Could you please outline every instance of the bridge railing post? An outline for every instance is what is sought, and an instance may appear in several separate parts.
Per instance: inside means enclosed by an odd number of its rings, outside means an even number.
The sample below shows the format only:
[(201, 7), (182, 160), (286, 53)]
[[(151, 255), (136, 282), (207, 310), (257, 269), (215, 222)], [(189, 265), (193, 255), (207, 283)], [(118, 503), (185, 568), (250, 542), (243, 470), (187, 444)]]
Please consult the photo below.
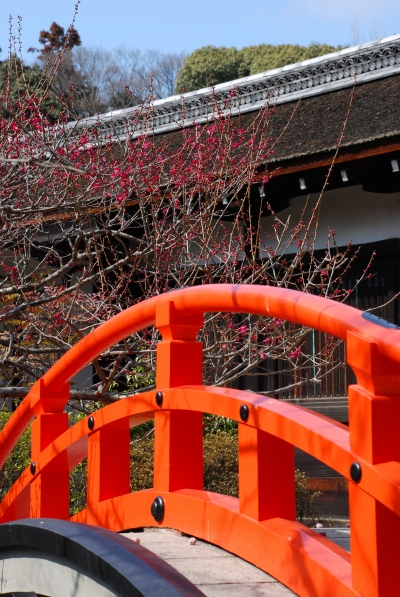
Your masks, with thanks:
[[(400, 415), (400, 372), (399, 365), (380, 354), (378, 344), (350, 331), (347, 336), (347, 361), (357, 376), (358, 385), (349, 386), (349, 414), (350, 448), (361, 458), (372, 464), (400, 462), (400, 444), (399, 437)], [(382, 504), (362, 490), (358, 484), (362, 477), (362, 467), (354, 461), (351, 471), (352, 480), (349, 484), (351, 539), (351, 549), (353, 588), (364, 597), (396, 597), (399, 593), (400, 518)]]
[(239, 452), (239, 494), (240, 512), (258, 521), (265, 520), (277, 517), (294, 520), (296, 516), (294, 466), (294, 447), (285, 441), (266, 432), (254, 428), (244, 423), (239, 423), (238, 430)]
[(104, 426), (96, 430), (96, 412), (88, 420), (89, 425), (93, 426), (88, 438), (87, 506), (89, 507), (101, 501), (129, 493), (130, 489), (130, 434), (129, 419), (126, 418)]
[(60, 455), (45, 472), (40, 471), (37, 466), (38, 455), (60, 435), (68, 429), (68, 414), (63, 412), (63, 408), (69, 397), (69, 386), (64, 386), (58, 393), (52, 392), (45, 388), (42, 380), (40, 380), (33, 395), (32, 406), (36, 413), (36, 417), (32, 424), (31, 435), (31, 472), (34, 477), (30, 486), (30, 518), (47, 517), (65, 519), (69, 518), (69, 472), (66, 454)]
[[(202, 413), (180, 410), (162, 410), (162, 402), (160, 407), (155, 406), (155, 441), (154, 464), (154, 489), (160, 491), (173, 491), (181, 489), (203, 489), (203, 453), (202, 430)], [(157, 306), (156, 315), (156, 325), (163, 337), (157, 348), (156, 388), (162, 394), (163, 389), (187, 385), (202, 385), (202, 344), (196, 341), (196, 337), (203, 324), (203, 314), (186, 315), (178, 313), (172, 299), (168, 301), (164, 301)]]

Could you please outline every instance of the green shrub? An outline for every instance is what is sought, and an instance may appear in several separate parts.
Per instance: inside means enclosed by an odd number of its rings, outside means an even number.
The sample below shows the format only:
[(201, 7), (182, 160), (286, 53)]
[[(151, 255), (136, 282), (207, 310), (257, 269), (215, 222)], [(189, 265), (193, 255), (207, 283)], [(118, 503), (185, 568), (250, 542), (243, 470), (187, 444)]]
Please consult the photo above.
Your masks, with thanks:
[[(209, 434), (204, 437), (204, 486), (206, 490), (233, 496), (238, 496), (238, 454), (237, 435), (230, 433), (220, 432), (215, 434)], [(154, 442), (154, 437), (150, 436), (143, 439), (134, 441), (131, 445), (131, 491), (151, 488), (153, 484)]]
[(296, 503), (296, 517), (298, 521), (308, 526), (312, 526), (315, 525), (317, 515), (315, 502), (322, 493), (318, 491), (314, 492), (311, 491), (306, 474), (295, 468)]
[(218, 433), (210, 433), (204, 437), (204, 490), (220, 493), (231, 496), (238, 496), (238, 443), (237, 434), (222, 431)]
[[(4, 497), (20, 475), (30, 463), (30, 449), (31, 431), (29, 427), (24, 433), (7, 459), (3, 468), (0, 473), (0, 500)], [(0, 411), (0, 430), (2, 429), (13, 413)]]
[(220, 416), (205, 414), (203, 417), (203, 435), (206, 436), (209, 434), (213, 434), (222, 432), (226, 432), (230, 433), (237, 434), (237, 422), (231, 419)]
[(131, 491), (137, 491), (143, 489), (148, 489), (153, 487), (154, 446), (154, 437), (153, 434), (143, 439), (136, 440), (132, 440), (130, 453), (131, 457)]
[(71, 516), (86, 508), (87, 502), (87, 458), (86, 458), (76, 466), (70, 473), (70, 514)]

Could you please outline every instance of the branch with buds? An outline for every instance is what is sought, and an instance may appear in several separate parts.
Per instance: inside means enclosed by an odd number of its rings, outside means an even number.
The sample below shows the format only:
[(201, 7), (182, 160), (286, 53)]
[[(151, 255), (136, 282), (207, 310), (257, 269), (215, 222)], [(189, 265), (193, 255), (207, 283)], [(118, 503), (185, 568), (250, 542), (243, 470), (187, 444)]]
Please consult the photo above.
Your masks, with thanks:
[[(123, 142), (102, 138), (98, 128), (86, 129), (84, 122), (68, 123), (68, 110), (55, 124), (46, 119), (41, 108), (42, 95), (34, 96), (27, 89), (16, 105), (5, 89), (0, 99), (0, 223), (2, 239), (0, 262), (0, 397), (19, 398), (59, 357), (91, 330), (133, 304), (172, 289), (211, 283), (258, 284), (295, 289), (345, 302), (353, 290), (344, 289), (343, 277), (351, 268), (357, 255), (350, 247), (339, 249), (330, 230), (323, 255), (314, 250), (323, 189), (309, 216), (305, 210), (297, 223), (273, 213), (264, 193), (275, 171), (269, 167), (276, 142), (268, 133), (272, 110), (266, 105), (244, 127), (231, 112), (235, 97), (234, 90), (223, 109), (211, 95), (208, 108), (209, 122), (182, 128), (171, 136), (153, 136), (152, 98), (142, 106), (140, 134), (129, 122)], [(307, 384), (316, 384), (338, 366), (333, 357), (339, 343), (329, 339), (317, 350), (310, 351), (310, 329), (266, 317), (207, 314), (200, 338), (204, 345), (204, 382), (218, 385), (235, 384), (242, 376), (276, 376), (269, 364), (276, 362), (285, 382), (273, 391), (279, 394)], [(77, 389), (73, 400), (111, 400), (154, 384), (155, 354), (159, 333), (153, 328), (131, 336), (93, 361), (94, 377), (88, 372), (93, 391)], [(368, 266), (358, 283), (370, 274)]]

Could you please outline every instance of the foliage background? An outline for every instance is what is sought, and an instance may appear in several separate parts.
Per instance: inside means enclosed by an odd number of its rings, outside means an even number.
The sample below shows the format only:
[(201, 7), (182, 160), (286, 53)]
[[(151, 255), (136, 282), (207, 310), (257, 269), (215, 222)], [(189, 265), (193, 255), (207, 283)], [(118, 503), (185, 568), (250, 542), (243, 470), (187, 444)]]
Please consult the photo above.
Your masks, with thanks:
[(183, 66), (177, 75), (175, 90), (178, 94), (181, 90), (190, 91), (244, 77), (324, 55), (342, 49), (342, 46), (332, 46), (325, 44), (312, 43), (308, 46), (304, 46), (288, 44), (279, 45), (263, 44), (245, 47), (238, 51), (235, 47), (228, 47), (205, 46), (195, 51), (185, 58)]
[[(267, 44), (248, 46), (242, 48), (206, 45), (188, 55), (184, 52), (163, 52), (152, 49), (146, 51), (121, 45), (110, 49), (82, 45), (79, 34), (73, 27), (70, 32), (71, 36), (68, 42), (68, 33), (54, 21), (47, 30), (40, 31), (39, 41), (41, 49), (29, 48), (39, 53), (34, 65), (23, 65), (16, 49), (0, 65), (0, 92), (5, 86), (9, 78), (11, 82), (11, 95), (16, 102), (27, 88), (43, 96), (43, 112), (53, 120), (59, 115), (59, 104), (73, 93), (73, 100), (70, 104), (71, 119), (134, 106), (144, 101), (150, 92), (157, 98), (164, 98), (183, 91), (190, 91), (244, 77), (316, 57), (340, 50), (342, 46), (314, 43), (307, 46), (288, 44), (275, 45)], [(57, 71), (53, 77), (52, 70), (58, 60)]]

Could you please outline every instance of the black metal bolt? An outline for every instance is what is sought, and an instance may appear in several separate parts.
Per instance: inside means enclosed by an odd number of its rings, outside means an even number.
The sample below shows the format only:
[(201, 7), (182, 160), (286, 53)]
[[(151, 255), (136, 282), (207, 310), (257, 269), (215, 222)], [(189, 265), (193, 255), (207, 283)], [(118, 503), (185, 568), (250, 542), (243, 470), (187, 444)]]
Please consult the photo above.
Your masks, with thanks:
[(156, 522), (160, 522), (163, 520), (164, 516), (165, 507), (163, 497), (159, 496), (154, 499), (154, 500), (151, 506), (151, 513)]
[(92, 417), (91, 415), (88, 419), (88, 426), (89, 430), (93, 430), (95, 422), (93, 415)]
[(159, 407), (161, 407), (163, 402), (163, 393), (160, 391), (159, 390), (156, 394), (156, 402)]
[(361, 480), (362, 473), (362, 469), (361, 465), (357, 462), (353, 462), (350, 468), (350, 475), (352, 480), (357, 483)]
[(240, 408), (240, 417), (245, 423), (248, 419), (249, 415), (249, 409), (247, 405), (243, 404)]
[(36, 469), (36, 464), (35, 462), (31, 462), (30, 467), (30, 471), (32, 475), (35, 475)]

